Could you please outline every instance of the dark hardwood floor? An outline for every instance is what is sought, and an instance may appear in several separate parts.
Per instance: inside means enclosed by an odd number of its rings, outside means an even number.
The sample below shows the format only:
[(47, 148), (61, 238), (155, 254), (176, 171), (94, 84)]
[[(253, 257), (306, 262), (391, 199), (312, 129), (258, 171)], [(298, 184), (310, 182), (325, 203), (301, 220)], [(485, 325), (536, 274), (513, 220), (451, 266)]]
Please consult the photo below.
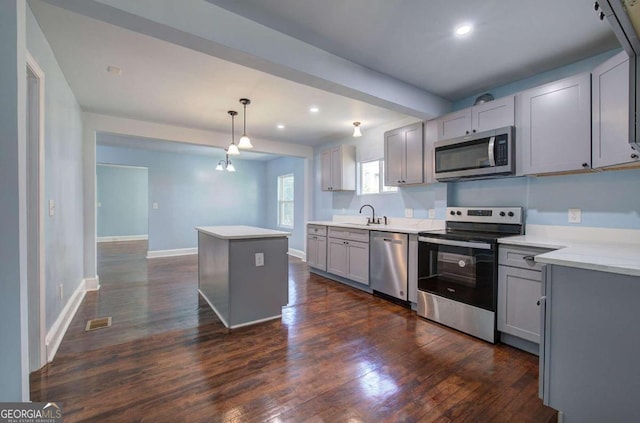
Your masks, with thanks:
[[(89, 292), (72, 323), (53, 362), (31, 376), (31, 400), (62, 402), (65, 421), (233, 422), (554, 422), (556, 411), (542, 405), (537, 396), (537, 357), (503, 345), (492, 345), (417, 317), (414, 312), (308, 272), (306, 263), (291, 258), (289, 269), (289, 306), (283, 309), (283, 319), (228, 331), (197, 293), (197, 256), (189, 256), (146, 260), (146, 242), (99, 243), (100, 292)], [(84, 332), (87, 319), (112, 316), (112, 327)]]

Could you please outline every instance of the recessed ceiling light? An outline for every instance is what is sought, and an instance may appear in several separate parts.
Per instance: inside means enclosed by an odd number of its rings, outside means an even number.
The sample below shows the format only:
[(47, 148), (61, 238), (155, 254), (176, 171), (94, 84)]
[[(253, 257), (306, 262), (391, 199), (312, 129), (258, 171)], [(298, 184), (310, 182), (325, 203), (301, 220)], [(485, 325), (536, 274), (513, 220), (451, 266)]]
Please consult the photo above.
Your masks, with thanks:
[(472, 32), (474, 27), (470, 24), (466, 23), (460, 25), (456, 27), (454, 31), (457, 36), (465, 36)]
[(281, 130), (285, 128), (285, 125), (283, 124), (278, 124), (277, 127), (277, 129), (281, 129)]
[(122, 72), (121, 68), (120, 68), (116, 66), (111, 66), (111, 65), (107, 67), (107, 72), (116, 76), (120, 76)]
[(315, 106), (311, 106), (309, 110), (311, 113), (315, 113), (319, 112), (319, 108)]

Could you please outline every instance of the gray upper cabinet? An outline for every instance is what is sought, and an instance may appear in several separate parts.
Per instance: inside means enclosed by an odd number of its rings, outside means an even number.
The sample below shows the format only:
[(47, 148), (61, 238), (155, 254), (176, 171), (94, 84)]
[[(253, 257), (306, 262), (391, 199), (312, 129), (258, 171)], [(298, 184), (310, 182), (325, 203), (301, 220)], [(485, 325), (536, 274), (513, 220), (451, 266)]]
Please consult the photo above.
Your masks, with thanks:
[(584, 73), (518, 93), (516, 100), (517, 120), (517, 151), (522, 174), (537, 174), (572, 171), (591, 167), (591, 73)]
[(347, 191), (356, 189), (356, 175), (355, 146), (341, 145), (332, 148), (321, 153), (321, 189), (324, 191)]
[(435, 175), (435, 166), (434, 159), (435, 161), (434, 145), (437, 140), (438, 124), (438, 119), (428, 121), (424, 123), (424, 165), (425, 183), (432, 183), (436, 182)]
[(395, 186), (411, 184), (419, 184), (424, 182), (424, 173), (423, 166), (424, 162), (423, 153), (424, 149), (423, 132), (423, 126), (422, 121), (414, 124), (393, 130), (385, 132), (384, 148), (385, 148), (384, 172), (385, 185), (390, 186)]
[(598, 168), (635, 162), (639, 161), (639, 154), (632, 149), (629, 144), (629, 56), (623, 51), (608, 60), (594, 69), (592, 73), (592, 153), (593, 167)]
[(514, 96), (508, 96), (480, 104), (472, 107), (448, 114), (437, 119), (438, 125), (437, 140), (444, 140), (459, 137), (473, 133), (514, 125), (515, 118), (514, 105)]

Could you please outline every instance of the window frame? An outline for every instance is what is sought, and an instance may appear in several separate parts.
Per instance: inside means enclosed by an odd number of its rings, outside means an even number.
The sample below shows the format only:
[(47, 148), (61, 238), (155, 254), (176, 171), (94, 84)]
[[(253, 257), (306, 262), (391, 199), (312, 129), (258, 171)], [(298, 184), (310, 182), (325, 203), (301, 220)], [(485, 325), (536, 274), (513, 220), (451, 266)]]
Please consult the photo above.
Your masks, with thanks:
[[(375, 159), (362, 161), (358, 162), (358, 172), (357, 185), (358, 195), (367, 195), (393, 194), (399, 191), (397, 186), (388, 186), (384, 185), (384, 159), (383, 158), (379, 159)], [(364, 180), (363, 176), (364, 164), (371, 163), (373, 162), (378, 162), (379, 170), (379, 175), (378, 188), (377, 192), (371, 192), (367, 193), (363, 192), (363, 186)]]
[[(295, 224), (295, 178), (293, 172), (277, 176), (277, 226), (282, 228), (293, 229)], [(290, 200), (283, 199), (284, 189), (283, 190), (284, 181), (289, 178), (291, 179), (292, 189), (292, 199)], [(291, 217), (290, 215), (291, 225), (284, 224), (283, 221), (285, 205), (291, 204)]]

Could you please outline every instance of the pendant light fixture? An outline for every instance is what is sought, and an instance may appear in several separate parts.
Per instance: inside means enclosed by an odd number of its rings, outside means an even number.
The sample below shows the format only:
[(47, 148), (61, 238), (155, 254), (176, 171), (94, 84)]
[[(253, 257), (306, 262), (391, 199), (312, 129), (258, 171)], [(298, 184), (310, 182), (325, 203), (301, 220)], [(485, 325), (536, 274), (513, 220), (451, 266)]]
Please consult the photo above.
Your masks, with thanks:
[(354, 137), (361, 137), (362, 135), (360, 127), (361, 123), (359, 122), (353, 122), (354, 127), (353, 136)]
[(243, 104), (244, 110), (243, 116), (244, 120), (243, 130), (243, 134), (239, 141), (238, 148), (243, 149), (251, 149), (254, 147), (251, 143), (250, 139), (246, 133), (246, 106), (252, 102), (249, 99), (243, 98), (238, 101)]
[(235, 111), (228, 111), (228, 113), (232, 118), (232, 136), (231, 143), (227, 149), (227, 154), (230, 155), (239, 155), (240, 153), (237, 146), (234, 141), (234, 119), (235, 117), (238, 113)]
[(225, 151), (225, 159), (219, 161), (215, 169), (215, 170), (219, 171), (223, 171), (225, 170), (229, 172), (235, 172), (235, 168), (233, 164), (229, 158), (228, 150), (226, 148)]

